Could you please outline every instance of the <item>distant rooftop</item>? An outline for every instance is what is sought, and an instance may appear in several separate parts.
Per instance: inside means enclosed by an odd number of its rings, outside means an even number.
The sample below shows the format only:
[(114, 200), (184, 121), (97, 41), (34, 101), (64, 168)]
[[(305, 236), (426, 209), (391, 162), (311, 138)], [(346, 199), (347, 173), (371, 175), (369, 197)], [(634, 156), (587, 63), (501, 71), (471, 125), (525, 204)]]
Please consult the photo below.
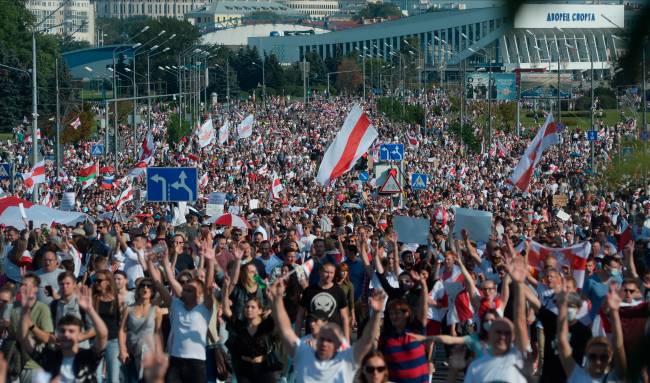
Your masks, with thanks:
[(198, 17), (217, 14), (247, 14), (259, 12), (269, 12), (279, 14), (293, 13), (293, 11), (281, 3), (269, 1), (219, 1), (207, 5), (190, 12), (186, 13), (186, 16), (193, 17)]

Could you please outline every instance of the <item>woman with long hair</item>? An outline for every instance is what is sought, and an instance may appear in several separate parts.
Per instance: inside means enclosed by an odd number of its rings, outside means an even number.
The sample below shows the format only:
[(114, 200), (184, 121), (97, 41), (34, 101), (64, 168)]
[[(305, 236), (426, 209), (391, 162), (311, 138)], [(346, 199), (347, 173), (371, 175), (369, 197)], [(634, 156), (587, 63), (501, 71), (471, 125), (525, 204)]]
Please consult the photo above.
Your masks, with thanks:
[(152, 303), (156, 293), (154, 281), (150, 278), (142, 278), (136, 286), (135, 303), (123, 310), (119, 332), (119, 358), (122, 363), (126, 365), (125, 373), (127, 382), (140, 382), (143, 378), (143, 371), (141, 363), (151, 344), (154, 338), (154, 332), (160, 328), (160, 323), (162, 314), (160, 308)]
[(97, 377), (99, 382), (103, 382), (103, 376), (104, 362), (106, 366), (106, 377), (105, 381), (111, 383), (116, 383), (120, 382), (121, 363), (119, 359), (119, 343), (118, 339), (120, 323), (120, 316), (122, 312), (122, 307), (119, 301), (116, 285), (112, 273), (106, 270), (99, 270), (94, 273), (93, 296), (93, 306), (108, 328), (108, 342), (105, 350), (104, 361), (99, 365)]
[(362, 361), (358, 381), (360, 383), (387, 383), (389, 375), (388, 366), (383, 354), (378, 350), (372, 350), (364, 356)]
[(234, 317), (240, 320), (244, 320), (244, 311), (246, 303), (250, 298), (258, 298), (263, 306), (267, 306), (263, 287), (258, 282), (257, 267), (252, 263), (248, 263), (240, 267), (238, 273), (236, 269), (232, 279), (238, 281), (229, 297), (232, 303), (231, 309)]
[[(223, 304), (223, 314), (227, 322), (227, 326), (230, 333), (227, 343), (228, 349), (232, 356), (234, 371), (238, 383), (259, 382), (276, 382), (275, 372), (282, 368), (273, 349), (273, 341), (274, 322), (271, 316), (263, 317), (264, 308), (260, 299), (253, 297), (246, 301), (243, 311), (243, 320), (237, 318), (231, 310), (231, 302), (225, 297)], [(228, 276), (224, 280), (224, 289), (227, 289), (230, 282)]]

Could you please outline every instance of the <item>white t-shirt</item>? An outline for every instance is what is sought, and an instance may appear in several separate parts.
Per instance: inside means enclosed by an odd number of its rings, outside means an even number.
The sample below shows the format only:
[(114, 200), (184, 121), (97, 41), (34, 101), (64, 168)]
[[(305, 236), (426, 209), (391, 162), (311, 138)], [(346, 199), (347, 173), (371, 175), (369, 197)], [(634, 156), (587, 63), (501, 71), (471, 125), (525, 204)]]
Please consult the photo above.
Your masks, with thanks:
[(191, 310), (188, 311), (180, 299), (173, 297), (170, 309), (170, 315), (171, 333), (170, 340), (171, 350), (170, 355), (179, 358), (205, 360), (206, 356), (205, 351), (208, 326), (211, 316), (211, 311), (201, 303), (197, 305)]
[(144, 262), (144, 250), (134, 250), (129, 247), (127, 247), (126, 251), (123, 252), (123, 258), (116, 257), (119, 261), (123, 262), (123, 271), (126, 273), (128, 281), (128, 289), (134, 289), (136, 280), (144, 277), (144, 271), (140, 260), (142, 256), (143, 262)]
[(296, 381), (307, 383), (321, 383), (325, 382), (332, 383), (342, 383), (353, 382), (356, 373), (359, 366), (355, 363), (353, 348), (351, 347), (343, 351), (339, 351), (332, 359), (325, 361), (321, 361), (317, 359), (315, 351), (306, 343), (299, 339), (296, 344), (294, 365), (294, 369), (296, 376)]
[(506, 354), (497, 357), (489, 354), (475, 360), (471, 363), (466, 372), (464, 382), (467, 383), (495, 383), (499, 382), (516, 383), (526, 383), (527, 381), (520, 371), (517, 368), (523, 369), (524, 363), (523, 357), (519, 350), (512, 346)]
[(567, 382), (570, 383), (601, 383), (605, 382), (610, 383), (615, 383), (619, 382), (619, 380), (614, 372), (610, 372), (607, 376), (602, 376), (598, 378), (594, 378), (589, 375), (581, 366), (576, 365), (573, 370)]

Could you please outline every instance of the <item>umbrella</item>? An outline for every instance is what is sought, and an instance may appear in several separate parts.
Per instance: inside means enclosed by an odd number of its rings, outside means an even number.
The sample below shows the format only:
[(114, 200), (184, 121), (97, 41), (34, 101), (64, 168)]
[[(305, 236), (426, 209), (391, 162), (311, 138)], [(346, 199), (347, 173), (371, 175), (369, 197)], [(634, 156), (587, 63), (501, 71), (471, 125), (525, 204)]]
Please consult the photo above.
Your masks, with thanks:
[(271, 210), (270, 210), (266, 208), (254, 208), (256, 209), (252, 209), (252, 212), (259, 215), (265, 216), (270, 215), (272, 214)]
[(242, 217), (232, 214), (228, 213), (220, 216), (216, 216), (208, 218), (204, 223), (209, 224), (215, 223), (214, 224), (226, 226), (237, 227), (245, 229), (250, 229), (251, 227), (247, 220)]
[(361, 205), (356, 203), (344, 203), (342, 207), (345, 209), (362, 209)]

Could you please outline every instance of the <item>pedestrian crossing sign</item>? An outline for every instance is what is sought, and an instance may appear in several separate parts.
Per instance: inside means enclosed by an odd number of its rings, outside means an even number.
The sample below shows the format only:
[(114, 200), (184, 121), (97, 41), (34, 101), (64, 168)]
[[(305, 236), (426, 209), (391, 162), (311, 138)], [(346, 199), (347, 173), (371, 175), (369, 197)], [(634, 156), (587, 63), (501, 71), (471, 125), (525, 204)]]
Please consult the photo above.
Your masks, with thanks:
[(427, 176), (426, 174), (416, 173), (412, 173), (411, 178), (411, 188), (414, 190), (425, 190), (427, 186)]
[(396, 177), (396, 173), (392, 172), (390, 172), (386, 180), (379, 190), (380, 193), (384, 193), (389, 194), (398, 193), (402, 192), (402, 189)]

